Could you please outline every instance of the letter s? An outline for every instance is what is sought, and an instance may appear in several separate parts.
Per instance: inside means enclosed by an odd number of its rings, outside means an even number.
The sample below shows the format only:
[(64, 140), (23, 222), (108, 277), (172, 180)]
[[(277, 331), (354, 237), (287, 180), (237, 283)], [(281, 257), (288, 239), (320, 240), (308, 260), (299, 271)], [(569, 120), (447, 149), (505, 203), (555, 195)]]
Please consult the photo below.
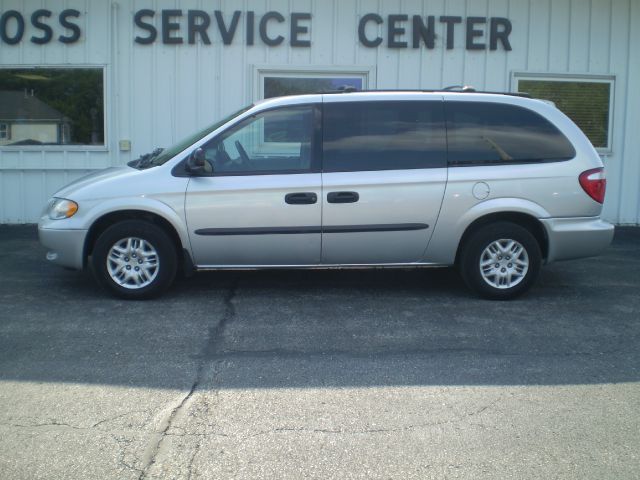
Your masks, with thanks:
[(81, 32), (80, 27), (76, 24), (69, 21), (68, 20), (69, 17), (78, 18), (80, 15), (80, 11), (73, 9), (68, 9), (61, 12), (59, 16), (59, 21), (62, 26), (72, 32), (69, 36), (59, 35), (59, 41), (66, 44), (73, 43), (77, 42), (81, 36)]
[(156, 40), (157, 36), (157, 31), (155, 27), (151, 24), (143, 21), (143, 17), (149, 17), (153, 18), (155, 14), (154, 10), (147, 9), (143, 9), (136, 12), (134, 18), (135, 25), (144, 30), (148, 31), (149, 35), (146, 37), (135, 36), (135, 42), (141, 44), (151, 44)]

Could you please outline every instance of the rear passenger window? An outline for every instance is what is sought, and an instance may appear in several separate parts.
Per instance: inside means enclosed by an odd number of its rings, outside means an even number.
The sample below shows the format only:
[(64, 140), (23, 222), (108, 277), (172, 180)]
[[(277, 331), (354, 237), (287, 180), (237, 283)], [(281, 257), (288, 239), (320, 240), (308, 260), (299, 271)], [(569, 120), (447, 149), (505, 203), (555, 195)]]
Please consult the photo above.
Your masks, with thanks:
[(323, 125), (324, 139), (323, 170), (329, 172), (360, 171), (435, 168), (446, 166), (446, 140), (444, 126), (443, 101), (377, 101), (375, 102), (341, 102), (324, 104)]
[(464, 102), (452, 101), (446, 103), (449, 163), (454, 166), (459, 165), (514, 163), (529, 163), (567, 160), (575, 157), (575, 150), (566, 137), (552, 124), (536, 112), (520, 107), (506, 104), (482, 102)]

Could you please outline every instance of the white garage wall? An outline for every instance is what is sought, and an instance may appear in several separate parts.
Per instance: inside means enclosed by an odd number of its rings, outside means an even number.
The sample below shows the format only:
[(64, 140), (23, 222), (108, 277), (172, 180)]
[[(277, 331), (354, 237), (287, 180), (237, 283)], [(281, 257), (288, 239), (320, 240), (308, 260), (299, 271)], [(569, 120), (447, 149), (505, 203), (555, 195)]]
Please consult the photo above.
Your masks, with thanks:
[[(640, 0), (243, 0), (116, 0), (0, 0), (0, 12), (14, 9), (23, 13), (28, 23), (24, 41), (15, 46), (0, 43), (0, 65), (94, 65), (106, 67), (106, 148), (41, 150), (33, 149), (0, 149), (0, 223), (35, 222), (47, 198), (66, 183), (91, 170), (121, 164), (157, 146), (166, 146), (229, 112), (255, 100), (255, 66), (273, 65), (291, 67), (357, 66), (373, 70), (372, 84), (379, 88), (438, 88), (455, 84), (468, 84), (485, 90), (509, 90), (512, 71), (612, 75), (616, 76), (612, 152), (605, 159), (609, 181), (605, 218), (624, 224), (640, 224), (640, 142), (635, 132), (640, 124), (640, 91), (640, 55)], [(147, 33), (133, 27), (134, 12), (145, 7), (157, 11), (155, 24), (159, 26), (161, 9), (176, 8), (184, 10), (182, 35), (186, 38), (186, 10), (224, 11), (229, 20), (234, 10), (255, 11), (257, 16), (274, 9), (287, 17), (289, 12), (311, 12), (311, 48), (289, 47), (288, 19), (281, 27), (274, 23), (273, 34), (282, 33), (288, 41), (277, 47), (265, 47), (257, 37), (255, 46), (245, 46), (244, 15), (232, 45), (223, 46), (214, 20), (208, 31), (213, 45), (163, 45), (159, 39), (152, 45), (136, 45), (133, 38)], [(385, 43), (374, 50), (360, 45), (357, 36), (358, 19), (365, 13), (422, 15), (495, 16), (507, 17), (512, 21), (511, 51), (465, 51), (464, 25), (457, 25), (454, 51), (443, 47), (444, 25), (436, 22), (436, 49), (388, 49)], [(67, 7), (82, 11), (81, 19), (73, 20), (81, 26), (82, 38), (77, 44), (65, 45), (55, 42), (42, 46), (31, 44), (28, 18), (37, 8), (48, 8), (56, 14)], [(132, 140), (132, 152), (120, 152), (118, 140)], [(52, 17), (55, 34), (62, 33)], [(380, 31), (386, 41), (385, 25)]]

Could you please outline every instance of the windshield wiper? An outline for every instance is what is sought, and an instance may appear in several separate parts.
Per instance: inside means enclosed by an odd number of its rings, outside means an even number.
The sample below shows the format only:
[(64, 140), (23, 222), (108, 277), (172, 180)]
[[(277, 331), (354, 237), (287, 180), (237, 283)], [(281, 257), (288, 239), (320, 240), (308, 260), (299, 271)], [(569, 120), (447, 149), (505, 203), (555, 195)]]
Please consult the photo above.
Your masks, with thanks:
[(141, 169), (149, 167), (152, 163), (153, 159), (155, 159), (165, 149), (161, 148), (156, 148), (151, 152), (140, 156), (140, 157), (129, 164), (131, 166)]

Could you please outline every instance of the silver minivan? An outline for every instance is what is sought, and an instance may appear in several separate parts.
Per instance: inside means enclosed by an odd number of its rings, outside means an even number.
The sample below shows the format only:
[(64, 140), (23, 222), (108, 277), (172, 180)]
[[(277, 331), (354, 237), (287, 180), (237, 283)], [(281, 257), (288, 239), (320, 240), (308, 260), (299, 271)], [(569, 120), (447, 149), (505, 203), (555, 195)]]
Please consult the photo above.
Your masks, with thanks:
[(418, 267), (457, 265), (466, 284), (482, 297), (507, 300), (524, 292), (533, 284), (543, 263), (596, 255), (612, 242), (614, 227), (600, 218), (606, 185), (603, 164), (588, 139), (568, 117), (547, 102), (506, 94), (437, 91), (433, 92), (360, 92), (281, 97), (249, 106), (168, 149), (158, 149), (126, 165), (93, 173), (61, 189), (50, 201), (39, 222), (39, 235), (49, 261), (79, 270), (90, 266), (99, 282), (114, 295), (134, 300), (158, 295), (170, 286), (177, 273), (216, 269)]

